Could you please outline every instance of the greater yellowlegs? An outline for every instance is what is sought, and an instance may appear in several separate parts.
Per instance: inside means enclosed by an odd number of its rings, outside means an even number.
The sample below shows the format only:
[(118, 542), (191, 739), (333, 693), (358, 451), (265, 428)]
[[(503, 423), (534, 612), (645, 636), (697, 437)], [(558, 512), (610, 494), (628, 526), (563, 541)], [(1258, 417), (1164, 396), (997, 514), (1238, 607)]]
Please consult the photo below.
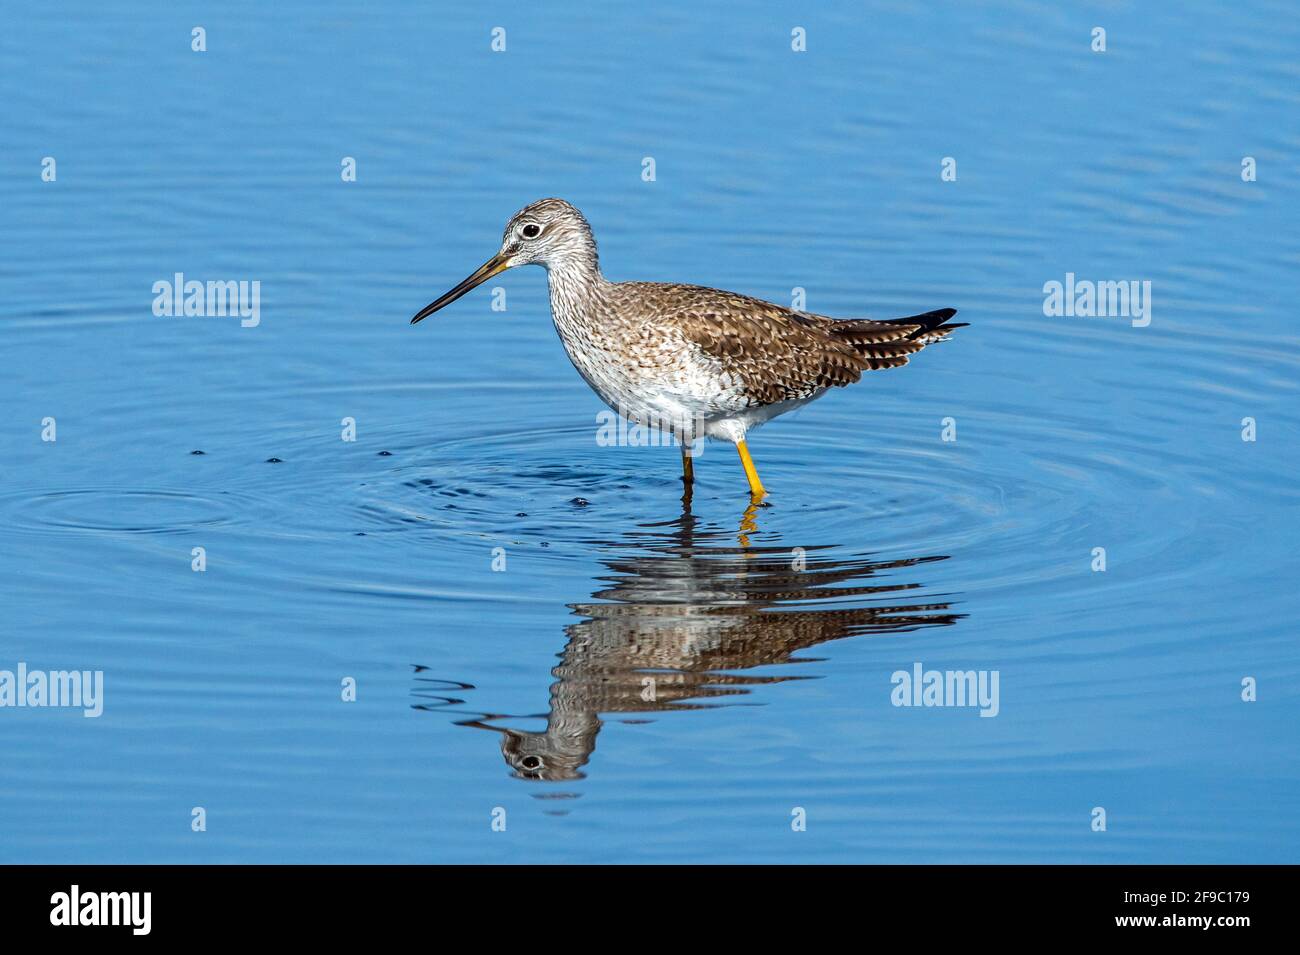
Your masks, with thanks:
[(509, 219), (499, 251), (462, 282), (418, 312), (410, 321), (414, 325), (499, 273), (516, 266), (539, 263), (548, 270), (551, 308), (557, 330), (572, 364), (606, 404), (631, 421), (671, 431), (682, 443), (683, 478), (688, 491), (694, 479), (690, 445), (701, 437), (723, 438), (736, 444), (753, 499), (766, 495), (745, 442), (748, 430), (815, 399), (829, 389), (858, 381), (863, 371), (903, 366), (913, 354), (964, 324), (946, 324), (956, 311), (949, 308), (892, 320), (838, 319), (799, 312), (735, 293), (690, 285), (643, 282), (609, 282), (600, 272), (594, 235), (584, 216), (567, 201), (549, 197), (529, 205)]

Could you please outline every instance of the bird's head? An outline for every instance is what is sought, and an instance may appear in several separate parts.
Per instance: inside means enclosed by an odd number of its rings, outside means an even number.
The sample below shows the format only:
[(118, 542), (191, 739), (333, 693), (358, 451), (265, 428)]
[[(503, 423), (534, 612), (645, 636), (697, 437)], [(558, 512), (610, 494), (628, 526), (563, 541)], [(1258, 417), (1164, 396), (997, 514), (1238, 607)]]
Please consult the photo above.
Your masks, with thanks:
[(598, 274), (596, 246), (592, 232), (585, 218), (578, 209), (563, 199), (547, 198), (530, 204), (513, 215), (505, 228), (501, 246), (495, 255), (459, 284), (422, 309), (410, 321), (415, 324), (454, 301), (482, 283), (508, 269), (522, 265), (539, 264), (549, 269), (577, 268)]

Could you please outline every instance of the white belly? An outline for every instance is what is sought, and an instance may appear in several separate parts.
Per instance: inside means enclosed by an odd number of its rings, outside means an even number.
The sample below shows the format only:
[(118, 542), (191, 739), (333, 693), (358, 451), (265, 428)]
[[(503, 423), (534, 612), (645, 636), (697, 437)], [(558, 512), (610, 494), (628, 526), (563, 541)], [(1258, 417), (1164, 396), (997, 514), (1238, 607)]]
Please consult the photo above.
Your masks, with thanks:
[(660, 374), (646, 375), (592, 350), (570, 348), (566, 341), (566, 350), (576, 369), (588, 384), (607, 405), (628, 420), (691, 440), (700, 437), (711, 437), (735, 442), (743, 440), (748, 431), (779, 415), (795, 410), (822, 395), (825, 389), (806, 397), (765, 405), (753, 403), (736, 387), (705, 368), (695, 367), (659, 368)]

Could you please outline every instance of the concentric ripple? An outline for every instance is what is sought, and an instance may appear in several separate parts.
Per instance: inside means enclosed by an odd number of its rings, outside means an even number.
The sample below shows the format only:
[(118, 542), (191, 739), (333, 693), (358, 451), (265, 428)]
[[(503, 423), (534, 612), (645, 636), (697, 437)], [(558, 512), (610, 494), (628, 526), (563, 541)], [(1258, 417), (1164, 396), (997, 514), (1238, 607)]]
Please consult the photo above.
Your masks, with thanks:
[(141, 535), (176, 534), (233, 524), (251, 519), (249, 500), (229, 493), (205, 494), (162, 489), (85, 488), (29, 494), (15, 493), (4, 498), (3, 508), (11, 527), (30, 532), (47, 532), (51, 531)]

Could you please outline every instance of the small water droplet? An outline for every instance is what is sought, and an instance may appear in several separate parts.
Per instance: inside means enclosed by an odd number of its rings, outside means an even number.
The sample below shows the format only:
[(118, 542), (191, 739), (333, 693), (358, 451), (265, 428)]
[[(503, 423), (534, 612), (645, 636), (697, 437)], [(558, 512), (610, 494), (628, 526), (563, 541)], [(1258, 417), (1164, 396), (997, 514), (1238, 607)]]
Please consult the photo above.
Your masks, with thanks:
[(590, 503), (587, 499), (580, 497), (575, 497), (568, 502), (577, 507), (587, 507)]
[(191, 455), (204, 455), (205, 453), (204, 451), (196, 449), (197, 450), (190, 451)]
[(549, 542), (545, 541), (541, 542), (540, 546), (544, 548), (549, 548)]
[(526, 512), (519, 512), (514, 516), (521, 518), (526, 517), (528, 516)]
[(277, 457), (272, 457), (267, 459), (265, 463), (269, 463), (276, 464), (283, 463), (283, 461)]
[(385, 450), (381, 450), (383, 451), (378, 452), (378, 456), (392, 456), (392, 452)]

